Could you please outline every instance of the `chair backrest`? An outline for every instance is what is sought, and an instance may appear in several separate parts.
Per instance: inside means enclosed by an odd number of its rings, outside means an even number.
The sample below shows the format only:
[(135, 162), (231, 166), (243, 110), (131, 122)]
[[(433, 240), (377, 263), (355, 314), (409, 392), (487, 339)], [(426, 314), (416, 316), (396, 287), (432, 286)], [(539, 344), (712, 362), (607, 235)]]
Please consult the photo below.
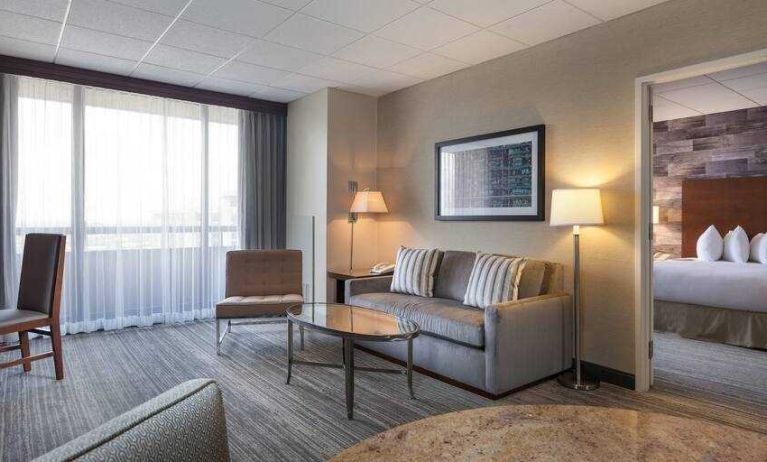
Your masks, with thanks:
[(280, 250), (248, 250), (228, 251), (226, 257), (226, 297), (237, 296), (253, 296), (294, 294), (302, 295), (302, 254), (300, 250), (278, 249)]
[(20, 279), (17, 308), (45, 313), (54, 318), (58, 317), (60, 304), (63, 279), (64, 261), (66, 236), (57, 234), (27, 234), (25, 240)]

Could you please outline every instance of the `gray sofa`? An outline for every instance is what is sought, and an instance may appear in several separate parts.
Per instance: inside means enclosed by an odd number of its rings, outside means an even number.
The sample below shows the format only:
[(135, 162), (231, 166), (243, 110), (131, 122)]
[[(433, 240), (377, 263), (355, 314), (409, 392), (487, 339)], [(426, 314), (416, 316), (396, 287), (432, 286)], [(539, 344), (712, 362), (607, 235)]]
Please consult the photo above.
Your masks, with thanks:
[[(559, 264), (529, 259), (521, 277), (518, 300), (492, 306), (483, 310), (462, 304), (475, 256), (473, 252), (445, 251), (435, 273), (434, 298), (427, 298), (390, 292), (391, 276), (346, 280), (346, 303), (386, 312), (415, 321), (421, 328), (422, 334), (414, 340), (414, 363), (417, 367), (468, 386), (486, 396), (498, 398), (510, 392), (570, 368), (572, 361), (572, 315), (571, 296), (563, 292), (563, 268)], [(361, 347), (403, 361), (408, 357), (405, 342), (360, 342)]]
[(197, 379), (183, 383), (116, 418), (36, 459), (35, 462), (86, 461), (116, 461), (120, 462), (161, 461), (202, 461), (221, 462), (229, 460), (228, 444), (224, 410), (221, 392), (215, 381), (208, 379)]

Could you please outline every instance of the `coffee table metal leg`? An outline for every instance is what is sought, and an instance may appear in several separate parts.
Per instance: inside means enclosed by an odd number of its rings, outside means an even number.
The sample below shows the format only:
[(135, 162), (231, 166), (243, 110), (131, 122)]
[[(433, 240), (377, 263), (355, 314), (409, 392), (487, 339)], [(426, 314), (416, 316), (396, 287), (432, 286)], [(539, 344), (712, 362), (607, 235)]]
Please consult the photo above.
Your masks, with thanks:
[(304, 328), (303, 326), (299, 326), (300, 342), (300, 350), (303, 351), (304, 351)]
[(293, 325), (292, 321), (288, 320), (287, 323), (287, 377), (286, 384), (290, 384), (291, 375), (293, 358)]
[(409, 339), (407, 343), (407, 350), (408, 348), (407, 356), (407, 371), (406, 371), (408, 387), (411, 399), (415, 399), (413, 388), (413, 375), (412, 371), (413, 367), (413, 340)]
[(344, 358), (345, 380), (346, 403), (347, 411), (347, 419), (353, 419), (354, 393), (354, 364), (353, 343), (353, 339), (349, 338), (344, 338)]

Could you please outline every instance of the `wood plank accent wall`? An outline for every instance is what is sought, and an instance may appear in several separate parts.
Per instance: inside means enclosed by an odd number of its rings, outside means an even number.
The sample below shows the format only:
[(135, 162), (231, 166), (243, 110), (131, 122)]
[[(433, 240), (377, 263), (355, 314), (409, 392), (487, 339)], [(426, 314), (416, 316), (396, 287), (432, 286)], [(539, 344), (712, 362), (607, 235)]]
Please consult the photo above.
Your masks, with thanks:
[[(659, 122), (653, 125), (654, 146), (653, 163), (654, 181), (653, 204), (660, 207), (660, 223), (655, 225), (655, 237), (654, 250), (668, 253), (676, 257), (682, 256), (682, 181), (688, 178), (719, 178), (757, 176), (767, 176), (767, 106)], [(724, 234), (727, 230), (719, 230)]]

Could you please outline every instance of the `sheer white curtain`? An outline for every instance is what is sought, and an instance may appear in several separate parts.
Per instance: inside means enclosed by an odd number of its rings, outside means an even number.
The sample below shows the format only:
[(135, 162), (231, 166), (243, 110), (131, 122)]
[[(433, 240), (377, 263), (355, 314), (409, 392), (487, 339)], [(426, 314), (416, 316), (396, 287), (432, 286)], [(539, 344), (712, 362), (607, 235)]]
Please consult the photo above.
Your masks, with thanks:
[(70, 85), (29, 78), (19, 78), (19, 193), (16, 228), (19, 256), (23, 245), (23, 235), (33, 231), (63, 232), (69, 235), (62, 321), (64, 331), (70, 333), (209, 317), (214, 303), (223, 296), (225, 252), (238, 247), (237, 216), (237, 110), (115, 91)]

